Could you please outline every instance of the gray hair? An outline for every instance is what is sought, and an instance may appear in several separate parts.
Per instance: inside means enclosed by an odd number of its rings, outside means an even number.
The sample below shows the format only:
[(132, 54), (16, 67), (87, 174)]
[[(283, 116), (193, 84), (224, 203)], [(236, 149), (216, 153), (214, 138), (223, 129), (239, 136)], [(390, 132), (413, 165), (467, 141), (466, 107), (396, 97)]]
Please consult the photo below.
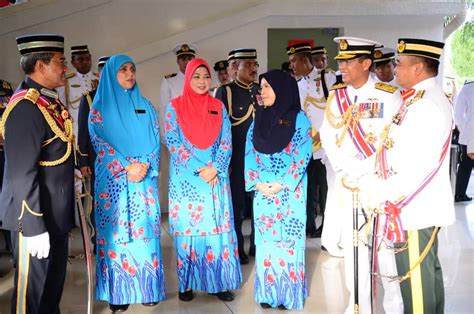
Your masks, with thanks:
[(49, 64), (54, 55), (53, 53), (32, 53), (34, 54), (30, 54), (22, 56), (21, 55), (20, 64), (20, 65), (25, 74), (28, 75), (34, 72), (36, 63), (38, 61), (42, 61), (46, 64)]

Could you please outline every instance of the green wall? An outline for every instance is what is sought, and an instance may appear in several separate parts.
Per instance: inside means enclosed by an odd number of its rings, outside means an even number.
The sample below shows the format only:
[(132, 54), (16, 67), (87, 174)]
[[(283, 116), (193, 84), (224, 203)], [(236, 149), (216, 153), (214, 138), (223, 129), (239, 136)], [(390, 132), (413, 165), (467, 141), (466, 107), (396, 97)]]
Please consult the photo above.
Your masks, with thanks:
[(310, 39), (314, 40), (314, 46), (325, 46), (328, 51), (328, 66), (336, 71), (337, 65), (333, 58), (337, 53), (338, 49), (337, 44), (333, 42), (333, 38), (342, 34), (342, 31), (336, 28), (297, 28), (287, 29), (275, 28), (273, 29), (268, 29), (268, 40), (267, 44), (268, 52), (267, 58), (268, 62), (267, 67), (269, 69), (280, 69), (283, 62), (288, 61), (288, 57), (286, 50), (288, 40), (301, 39)]

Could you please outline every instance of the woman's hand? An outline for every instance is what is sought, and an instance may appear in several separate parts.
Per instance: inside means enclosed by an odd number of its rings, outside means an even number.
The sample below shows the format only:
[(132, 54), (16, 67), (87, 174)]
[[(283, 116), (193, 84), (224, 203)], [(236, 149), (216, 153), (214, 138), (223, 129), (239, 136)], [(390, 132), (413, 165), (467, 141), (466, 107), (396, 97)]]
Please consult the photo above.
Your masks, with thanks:
[(280, 191), (284, 189), (284, 188), (279, 182), (275, 181), (276, 182), (268, 183), (257, 183), (255, 187), (260, 192), (265, 196), (268, 197), (275, 197)]
[(128, 180), (129, 180), (136, 183), (142, 181), (143, 179), (146, 175), (149, 167), (149, 163), (142, 163), (134, 162), (126, 167), (127, 176)]
[(214, 179), (213, 178), (210, 182), (209, 180), (209, 184), (210, 184), (212, 188), (216, 185), (217, 185), (219, 180), (218, 176), (215, 176)]
[(273, 197), (272, 193), (271, 192), (271, 187), (269, 184), (260, 182), (255, 185), (255, 187), (256, 189), (265, 196), (268, 197)]
[(277, 194), (282, 190), (284, 189), (283, 185), (280, 182), (276, 181), (275, 182), (269, 183), (270, 191), (271, 195), (275, 196)]
[(217, 171), (215, 168), (209, 166), (205, 166), (198, 169), (199, 176), (207, 183), (211, 183), (212, 180), (216, 178), (218, 172)]

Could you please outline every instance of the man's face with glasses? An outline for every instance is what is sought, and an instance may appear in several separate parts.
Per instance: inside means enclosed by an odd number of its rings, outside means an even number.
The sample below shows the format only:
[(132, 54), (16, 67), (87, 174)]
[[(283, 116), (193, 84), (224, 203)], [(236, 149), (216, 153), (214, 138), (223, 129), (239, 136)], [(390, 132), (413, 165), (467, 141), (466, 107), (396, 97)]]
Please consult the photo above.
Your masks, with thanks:
[(76, 70), (81, 74), (86, 74), (91, 71), (92, 63), (91, 55), (88, 53), (85, 54), (83, 54), (73, 55), (72, 58), (71, 63)]
[(368, 77), (370, 67), (372, 63), (370, 59), (361, 58), (359, 57), (353, 58), (355, 59), (338, 60), (338, 66), (342, 76), (344, 83), (352, 85), (357, 88), (362, 84), (366, 82)]
[(257, 78), (258, 70), (259, 65), (257, 61), (253, 60), (239, 60), (238, 62), (237, 75), (238, 80), (246, 84), (250, 84), (251, 82), (255, 82)]
[(62, 86), (64, 86), (66, 81), (67, 63), (63, 54), (61, 53), (54, 53), (52, 58), (48, 64), (47, 64), (42, 61), (38, 61), (41, 63), (37, 64), (38, 68), (42, 76), (43, 82), (44, 82), (43, 86), (53, 89)]

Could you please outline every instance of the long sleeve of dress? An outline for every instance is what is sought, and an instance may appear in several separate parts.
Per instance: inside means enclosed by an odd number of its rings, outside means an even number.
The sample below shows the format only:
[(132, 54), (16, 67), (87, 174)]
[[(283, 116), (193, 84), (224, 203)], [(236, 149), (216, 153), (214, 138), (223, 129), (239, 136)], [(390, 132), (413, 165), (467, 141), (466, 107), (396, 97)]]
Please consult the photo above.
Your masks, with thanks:
[(212, 160), (207, 161), (196, 158), (191, 158), (191, 156), (198, 156), (193, 152), (196, 150), (186, 139), (179, 129), (179, 125), (177, 122), (177, 114), (170, 101), (166, 107), (164, 124), (165, 128), (164, 135), (165, 139), (165, 143), (170, 153), (170, 163), (173, 162), (178, 165), (183, 165), (184, 168), (191, 173), (197, 176), (199, 175), (198, 170), (200, 168), (208, 165)]
[(215, 152), (215, 159), (213, 163), (213, 167), (218, 171), (218, 176), (228, 176), (229, 166), (232, 154), (232, 147), (231, 126), (229, 118), (226, 110), (223, 104), (222, 107), (222, 128), (220, 137), (219, 141), (219, 145), (217, 148), (217, 152)]
[[(95, 132), (102, 127), (102, 116), (92, 107), (89, 117), (89, 129), (92, 144), (97, 153), (96, 166), (95, 197), (94, 202), (97, 230), (97, 240), (99, 244), (112, 243), (127, 243), (132, 239), (148, 239), (159, 236), (159, 208), (157, 179), (159, 172), (160, 145), (159, 138), (159, 122), (156, 112), (151, 104), (149, 105), (153, 130), (157, 141), (155, 147), (150, 147), (150, 153), (137, 156), (124, 156), (109, 143)], [(148, 163), (150, 167), (145, 177), (139, 182), (133, 182), (128, 180), (125, 167), (133, 162)]]
[(294, 191), (298, 185), (306, 171), (307, 166), (312, 155), (312, 148), (311, 127), (310, 123), (304, 114), (301, 111), (297, 121), (300, 126), (294, 135), (292, 141), (293, 145), (290, 145), (285, 148), (285, 153), (292, 157), (287, 170), (280, 177), (278, 181), (284, 186), (288, 188), (290, 191)]
[[(262, 160), (264, 154), (257, 153), (253, 145), (253, 131), (254, 125), (252, 124), (247, 134), (245, 158), (245, 185), (247, 191), (255, 190), (255, 185), (260, 182), (269, 183), (276, 180), (291, 191), (295, 190), (306, 171), (306, 168), (312, 155), (311, 127), (309, 121), (303, 113), (298, 114), (296, 130), (292, 140), (284, 150), (278, 154), (284, 155), (284, 157), (271, 156), (267, 156), (270, 160), (272, 165), (271, 170)], [(284, 165), (280, 160), (283, 157), (285, 161)], [(274, 174), (269, 177), (270, 173)], [(265, 175), (265, 178), (260, 176)]]

